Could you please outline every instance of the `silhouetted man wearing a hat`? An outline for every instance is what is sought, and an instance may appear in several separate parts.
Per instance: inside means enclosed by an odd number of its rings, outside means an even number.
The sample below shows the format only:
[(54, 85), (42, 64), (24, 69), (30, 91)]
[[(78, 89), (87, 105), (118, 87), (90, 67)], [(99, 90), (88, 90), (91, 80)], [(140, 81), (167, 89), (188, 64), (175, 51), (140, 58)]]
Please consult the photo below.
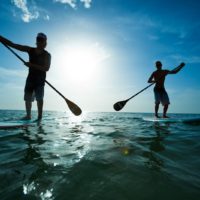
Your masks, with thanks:
[(24, 91), (24, 97), (26, 108), (26, 116), (22, 119), (27, 120), (31, 119), (31, 111), (32, 103), (36, 97), (37, 102), (38, 112), (38, 120), (42, 120), (43, 106), (44, 88), (46, 76), (46, 72), (49, 70), (51, 61), (51, 56), (45, 49), (45, 48), (47, 44), (47, 36), (43, 33), (38, 33), (36, 39), (36, 48), (32, 47), (16, 44), (12, 42), (1, 36), (0, 37), (0, 42), (1, 42), (20, 51), (27, 52), (29, 56), (29, 61), (24, 64), (29, 68), (29, 72), (26, 81), (26, 83)]

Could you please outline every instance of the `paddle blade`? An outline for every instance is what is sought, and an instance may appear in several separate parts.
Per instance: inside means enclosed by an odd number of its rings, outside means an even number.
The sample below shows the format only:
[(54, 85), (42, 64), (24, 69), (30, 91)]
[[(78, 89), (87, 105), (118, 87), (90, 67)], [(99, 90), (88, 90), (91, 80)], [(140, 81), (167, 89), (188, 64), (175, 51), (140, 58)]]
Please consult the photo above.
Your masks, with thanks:
[(65, 99), (66, 102), (69, 108), (73, 114), (77, 116), (81, 115), (82, 111), (76, 104), (71, 101), (67, 99)]
[(127, 100), (123, 101), (121, 101), (114, 104), (113, 107), (116, 111), (120, 111), (125, 105), (127, 102)]

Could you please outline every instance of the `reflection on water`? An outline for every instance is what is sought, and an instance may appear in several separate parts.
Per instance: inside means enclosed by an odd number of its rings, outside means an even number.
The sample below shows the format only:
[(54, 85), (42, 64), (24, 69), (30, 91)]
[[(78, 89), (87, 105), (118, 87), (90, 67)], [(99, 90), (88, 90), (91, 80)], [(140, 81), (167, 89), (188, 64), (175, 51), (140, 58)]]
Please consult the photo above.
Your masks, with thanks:
[(90, 145), (92, 137), (89, 133), (94, 129), (88, 124), (81, 124), (84, 118), (77, 120), (67, 118), (66, 122), (63, 121), (66, 118), (56, 119), (56, 120), (62, 130), (49, 133), (46, 133), (44, 128), (49, 128), (45, 124), (34, 127), (29, 127), (23, 130), (21, 137), (27, 145), (26, 151), (22, 160), (27, 167), (32, 171), (24, 174), (23, 185), (23, 191), (24, 195), (28, 195), (37, 197), (41, 199), (53, 199), (54, 183), (62, 180), (62, 176), (54, 175), (54, 173), (52, 177), (52, 171), (57, 171), (61, 170), (61, 175), (76, 164), (85, 156), (90, 149)]
[(159, 123), (155, 122), (153, 126), (153, 130), (155, 131), (155, 137), (152, 138), (152, 141), (150, 145), (150, 150), (154, 151), (155, 152), (160, 152), (165, 150), (164, 144), (163, 142), (166, 136), (167, 137), (170, 133), (170, 132), (169, 128), (170, 124), (165, 124), (161, 126)]
[(27, 146), (24, 156), (25, 157), (21, 160), (23, 161), (25, 165), (29, 170), (27, 174), (24, 174), (23, 187), (23, 191), (24, 195), (28, 195), (37, 197), (43, 199), (52, 199), (49, 197), (52, 197), (53, 188), (51, 188), (51, 182), (46, 181), (46, 188), (40, 186), (44, 183), (43, 182), (42, 177), (47, 176), (47, 172), (49, 168), (48, 164), (45, 162), (43, 158), (39, 148), (41, 145), (45, 145), (46, 141), (44, 137), (46, 134), (42, 126), (41, 125), (34, 128), (34, 132), (33, 133), (33, 129), (29, 128), (24, 129), (22, 135), (22, 139), (26, 142)]
[(170, 128), (170, 124), (162, 124), (155, 122), (154, 122), (149, 125), (149, 127), (145, 128), (145, 134), (141, 134), (137, 135), (137, 132), (135, 132), (130, 135), (131, 134), (121, 134), (125, 131), (121, 128), (120, 132), (118, 128), (116, 133), (121, 133), (115, 135), (115, 137), (112, 135), (115, 139), (113, 139), (113, 142), (117, 148), (118, 148), (120, 153), (125, 156), (132, 156), (132, 158), (136, 157), (140, 162), (145, 164), (148, 168), (157, 170), (161, 170), (164, 166), (164, 160), (160, 154), (161, 153), (165, 151), (165, 138), (167, 138), (171, 133)]
[(144, 153), (144, 156), (148, 158), (148, 161), (145, 162), (149, 168), (157, 170), (162, 170), (162, 169), (164, 166), (164, 161), (160, 155), (160, 154), (157, 153), (164, 151), (165, 149), (164, 140), (170, 133), (169, 127), (170, 129), (170, 124), (165, 124), (167, 123), (161, 124), (157, 122), (154, 122), (152, 126), (152, 130), (153, 130), (155, 134), (154, 135), (156, 136), (151, 137), (151, 139), (149, 143), (149, 151)]
[(43, 121), (39, 124), (21, 129), (1, 131), (0, 140), (0, 195), (2, 200), (25, 199), (66, 200), (64, 199), (80, 200), (85, 199), (90, 200), (108, 200), (113, 199), (117, 200), (148, 199), (152, 200), (156, 198), (165, 200), (172, 199), (176, 196), (176, 199), (185, 199), (192, 196), (194, 200), (198, 199), (200, 181), (199, 174), (200, 163), (198, 159), (199, 145), (199, 127), (181, 124), (161, 123), (154, 122), (147, 123), (141, 120), (139, 115), (128, 113), (115, 114), (111, 113), (85, 113), (81, 118), (71, 117), (66, 113), (54, 112), (56, 113), (47, 112)]

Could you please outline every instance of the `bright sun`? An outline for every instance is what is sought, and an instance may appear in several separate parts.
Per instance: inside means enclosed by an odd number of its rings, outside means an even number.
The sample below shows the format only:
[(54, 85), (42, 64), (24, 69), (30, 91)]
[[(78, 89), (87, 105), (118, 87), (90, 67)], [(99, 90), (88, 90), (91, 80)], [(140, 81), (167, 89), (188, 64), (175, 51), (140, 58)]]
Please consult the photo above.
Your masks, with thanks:
[(76, 83), (88, 83), (95, 79), (95, 76), (98, 75), (101, 66), (100, 65), (108, 56), (103, 47), (102, 47), (97, 43), (88, 46), (84, 45), (69, 45), (69, 46), (62, 49), (62, 53), (59, 54), (59, 64), (62, 68), (61, 72), (64, 73), (66, 78), (70, 81)]

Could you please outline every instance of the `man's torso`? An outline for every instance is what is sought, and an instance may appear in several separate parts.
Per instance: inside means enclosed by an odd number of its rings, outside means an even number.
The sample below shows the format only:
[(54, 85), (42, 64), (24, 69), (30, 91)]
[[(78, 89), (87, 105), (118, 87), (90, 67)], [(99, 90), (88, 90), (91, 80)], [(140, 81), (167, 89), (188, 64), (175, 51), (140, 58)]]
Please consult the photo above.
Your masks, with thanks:
[(156, 70), (155, 72), (154, 70), (153, 76), (154, 74), (154, 79), (156, 83), (155, 86), (155, 88), (164, 88), (164, 86), (165, 78), (169, 71), (167, 70)]
[[(48, 52), (44, 50), (41, 52), (37, 52), (36, 48), (31, 48), (29, 52), (28, 51), (29, 57), (29, 62), (33, 64), (39, 65), (40, 66), (44, 66), (45, 64), (46, 55), (47, 56), (49, 56), (49, 54)], [(46, 73), (47, 72), (32, 68), (29, 68), (29, 72), (27, 80), (34, 83), (38, 85), (44, 85), (44, 84), (46, 77)]]

